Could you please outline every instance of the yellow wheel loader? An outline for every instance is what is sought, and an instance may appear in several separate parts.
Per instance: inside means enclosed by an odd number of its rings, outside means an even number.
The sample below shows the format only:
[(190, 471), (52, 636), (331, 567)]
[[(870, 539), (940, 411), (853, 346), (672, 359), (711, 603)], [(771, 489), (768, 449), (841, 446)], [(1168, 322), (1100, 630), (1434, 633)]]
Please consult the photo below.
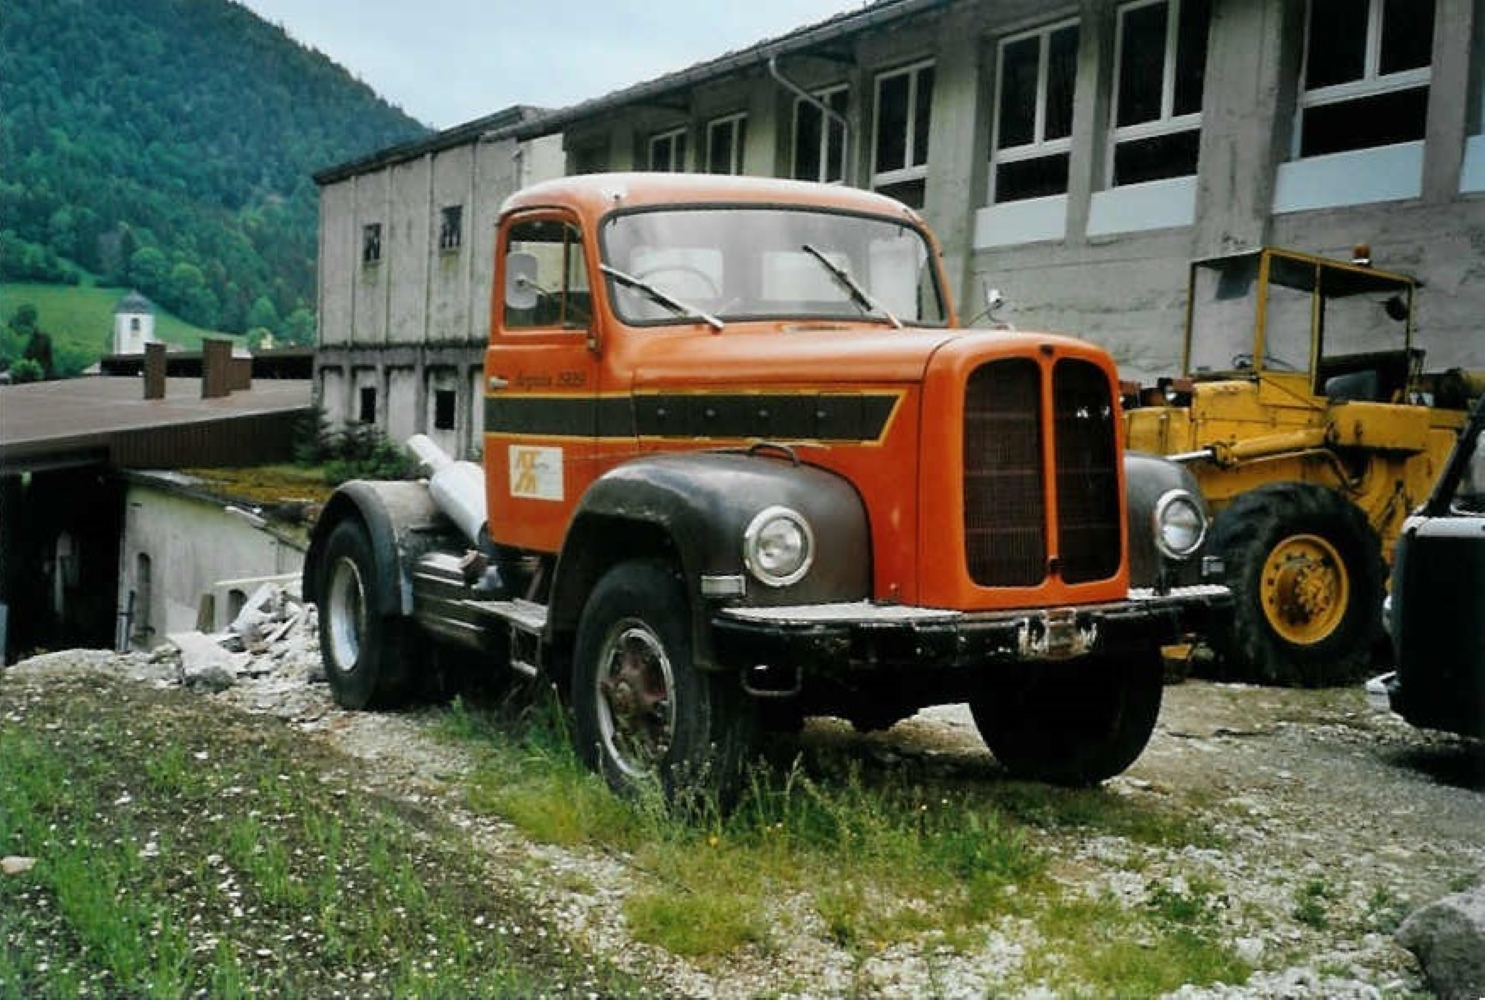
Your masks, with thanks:
[(1264, 249), (1194, 262), (1190, 275), (1182, 377), (1161, 378), (1153, 387), (1126, 386), (1125, 403), (1129, 448), (1175, 457), (1191, 469), (1216, 514), (1211, 549), (1222, 558), (1234, 602), (1232, 625), (1213, 637), (1223, 677), (1274, 684), (1317, 686), (1349, 683), (1362, 677), (1385, 650), (1380, 619), (1387, 564), (1406, 514), (1428, 496), (1475, 398), (1485, 390), (1485, 373), (1457, 370), (1425, 375), (1422, 351), (1414, 345), (1414, 278), (1371, 267), (1361, 254), (1351, 263), (1283, 249)]

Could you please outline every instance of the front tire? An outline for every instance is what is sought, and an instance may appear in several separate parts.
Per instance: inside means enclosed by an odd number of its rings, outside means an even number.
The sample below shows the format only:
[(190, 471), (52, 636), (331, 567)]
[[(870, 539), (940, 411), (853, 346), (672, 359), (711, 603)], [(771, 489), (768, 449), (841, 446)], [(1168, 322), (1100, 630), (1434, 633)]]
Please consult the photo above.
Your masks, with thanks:
[(672, 803), (700, 792), (725, 804), (735, 797), (757, 738), (756, 710), (732, 675), (696, 671), (693, 663), (688, 600), (680, 581), (668, 565), (651, 561), (630, 561), (611, 569), (598, 583), (584, 608), (577, 633), (571, 692), (577, 750), (587, 766), (604, 777), (613, 790), (630, 795), (657, 783)]
[(1385, 574), (1378, 537), (1360, 510), (1335, 490), (1299, 482), (1262, 486), (1238, 497), (1216, 520), (1212, 548), (1223, 556), (1234, 604), (1230, 635), (1216, 637), (1226, 675), (1235, 679), (1289, 686), (1336, 686), (1360, 680), (1371, 666), (1382, 635), (1381, 612)]
[(1067, 786), (1094, 785), (1127, 769), (1143, 751), (1153, 731), (1163, 694), (1163, 665), (1158, 648), (1119, 656), (1089, 656), (1066, 662), (1017, 664), (1008, 679), (970, 699), (971, 713), (983, 740), (998, 760), (1013, 776)]
[(333, 528), (325, 547), (322, 569), (318, 575), (322, 583), (318, 610), (321, 653), (326, 677), (337, 704), (349, 709), (387, 709), (403, 704), (408, 696), (409, 672), (405, 659), (406, 625), (400, 618), (385, 616), (378, 610), (385, 605), (368, 532), (358, 520), (346, 519)]

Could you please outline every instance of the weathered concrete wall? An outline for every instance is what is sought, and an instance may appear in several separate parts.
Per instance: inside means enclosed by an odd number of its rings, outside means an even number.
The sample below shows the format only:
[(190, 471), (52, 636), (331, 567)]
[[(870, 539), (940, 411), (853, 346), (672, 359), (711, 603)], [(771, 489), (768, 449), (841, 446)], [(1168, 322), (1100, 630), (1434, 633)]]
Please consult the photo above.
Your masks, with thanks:
[[(562, 137), (550, 136), (517, 145), (513, 140), (476, 140), (376, 168), (321, 187), (319, 292), (320, 330), (316, 369), (320, 403), (333, 427), (359, 420), (361, 387), (377, 389), (377, 425), (396, 442), (416, 432), (433, 433), (433, 381), (458, 393), (456, 428), (436, 437), (453, 454), (466, 454), (478, 447), (482, 416), (482, 381), (478, 375), (487, 338), (494, 257), (494, 228), (502, 202), (520, 186), (562, 174)], [(382, 225), (382, 257), (376, 264), (362, 260), (363, 227), (376, 223)], [(461, 207), (459, 246), (440, 246), (443, 209)]]
[(218, 580), (296, 573), (302, 566), (303, 554), (297, 547), (224, 511), (222, 502), (183, 494), (171, 488), (135, 482), (128, 486), (120, 569), (119, 616), (128, 614), (130, 594), (135, 596), (134, 618), (129, 639), (133, 648), (150, 648), (164, 641), (169, 633), (196, 629), (202, 594), (212, 593)]

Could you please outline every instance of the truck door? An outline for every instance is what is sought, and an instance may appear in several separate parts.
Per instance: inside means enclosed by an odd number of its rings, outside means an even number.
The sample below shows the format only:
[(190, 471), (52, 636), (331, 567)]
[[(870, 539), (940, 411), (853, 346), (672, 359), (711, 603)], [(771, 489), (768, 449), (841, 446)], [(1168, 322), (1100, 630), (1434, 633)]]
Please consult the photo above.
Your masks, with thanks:
[(484, 448), (491, 539), (497, 543), (542, 551), (558, 551), (572, 506), (596, 476), (598, 374), (590, 275), (581, 228), (575, 219), (556, 211), (532, 211), (505, 222), (497, 242), (491, 340), (486, 352)]

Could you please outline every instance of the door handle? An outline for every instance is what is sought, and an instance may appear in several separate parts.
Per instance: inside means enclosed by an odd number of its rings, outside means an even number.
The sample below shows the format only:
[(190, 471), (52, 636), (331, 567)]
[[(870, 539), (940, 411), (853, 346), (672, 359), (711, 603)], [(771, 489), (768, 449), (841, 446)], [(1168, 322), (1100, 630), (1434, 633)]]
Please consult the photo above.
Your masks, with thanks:
[(490, 376), (487, 380), (487, 389), (491, 391), (499, 391), (509, 387), (509, 380), (502, 376)]

